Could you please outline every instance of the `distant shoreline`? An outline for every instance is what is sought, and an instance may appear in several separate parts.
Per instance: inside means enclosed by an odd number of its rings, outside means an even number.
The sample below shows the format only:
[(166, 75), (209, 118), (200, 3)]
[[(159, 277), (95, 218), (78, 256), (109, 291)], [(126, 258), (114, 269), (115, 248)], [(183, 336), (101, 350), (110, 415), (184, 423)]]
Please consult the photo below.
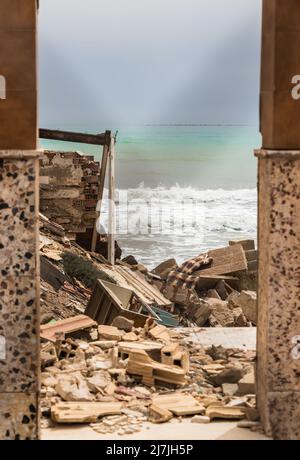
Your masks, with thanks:
[(256, 125), (244, 124), (237, 124), (209, 123), (174, 123), (166, 123), (158, 124), (152, 123), (154, 124), (146, 124), (142, 126), (151, 127), (202, 127), (200, 126), (207, 127), (228, 127), (249, 127), (254, 126)]

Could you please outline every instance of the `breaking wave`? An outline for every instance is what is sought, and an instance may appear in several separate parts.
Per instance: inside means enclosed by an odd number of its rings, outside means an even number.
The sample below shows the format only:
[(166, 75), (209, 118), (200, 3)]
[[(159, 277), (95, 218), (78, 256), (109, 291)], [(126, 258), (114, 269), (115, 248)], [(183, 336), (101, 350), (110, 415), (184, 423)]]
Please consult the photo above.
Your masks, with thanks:
[[(152, 267), (164, 260), (173, 257), (180, 262), (209, 249), (226, 246), (231, 239), (256, 238), (257, 220), (257, 189), (247, 189), (229, 190), (221, 189), (201, 190), (191, 187), (183, 188), (177, 185), (169, 188), (161, 186), (154, 188), (145, 187), (142, 183), (138, 188), (116, 191), (117, 237), (125, 255), (134, 254), (140, 262)], [(107, 229), (108, 203), (104, 200), (103, 206), (102, 225)]]

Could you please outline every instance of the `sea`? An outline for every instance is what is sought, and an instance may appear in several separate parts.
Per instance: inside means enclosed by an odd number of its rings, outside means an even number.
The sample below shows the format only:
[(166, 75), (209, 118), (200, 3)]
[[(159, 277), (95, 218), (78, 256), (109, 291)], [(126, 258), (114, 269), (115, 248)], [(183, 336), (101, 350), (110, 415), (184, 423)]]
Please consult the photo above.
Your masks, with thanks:
[[(229, 240), (251, 238), (256, 239), (257, 229), (257, 162), (252, 151), (260, 146), (261, 140), (257, 126), (235, 125), (171, 125), (125, 126), (110, 128), (116, 135), (116, 214), (117, 240), (123, 251), (123, 256), (132, 255), (141, 263), (152, 269), (163, 261), (173, 258), (179, 263), (212, 249), (228, 245)], [(41, 146), (46, 149), (63, 150), (68, 151), (72, 150), (94, 155), (97, 160), (101, 159), (102, 150), (97, 146), (41, 140)], [(107, 186), (102, 206), (101, 225), (106, 231), (108, 226)], [(97, 129), (90, 127), (82, 128), (66, 126), (56, 127), (50, 126), (56, 129), (66, 129), (95, 133), (104, 131), (107, 127)]]

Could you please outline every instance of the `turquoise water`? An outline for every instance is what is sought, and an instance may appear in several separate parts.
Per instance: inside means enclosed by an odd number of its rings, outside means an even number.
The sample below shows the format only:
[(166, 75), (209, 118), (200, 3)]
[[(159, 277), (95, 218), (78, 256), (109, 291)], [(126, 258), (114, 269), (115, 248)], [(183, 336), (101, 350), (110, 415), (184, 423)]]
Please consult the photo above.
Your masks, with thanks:
[[(257, 128), (249, 126), (147, 126), (118, 128), (116, 155), (117, 237), (125, 255), (134, 254), (140, 262), (152, 267), (173, 256), (180, 262), (212, 248), (223, 247), (231, 239), (256, 238), (257, 218), (256, 163), (253, 152), (261, 143)], [(42, 141), (43, 148), (59, 150), (75, 150), (94, 155), (98, 160), (101, 156), (101, 151), (98, 147), (67, 143)], [(107, 203), (104, 202), (101, 224), (107, 229)], [(98, 133), (105, 130), (105, 127), (101, 129), (86, 129), (82, 131)], [(83, 130), (75, 127), (64, 126), (59, 129), (74, 130)]]
[[(118, 130), (116, 153), (117, 165), (116, 163), (117, 185), (120, 189), (137, 187), (142, 183), (147, 187), (163, 186), (168, 187), (178, 185), (184, 187), (192, 186), (198, 189), (216, 188), (233, 189), (255, 187), (256, 181), (256, 164), (252, 150), (260, 145), (260, 138), (256, 127), (246, 126), (147, 126), (139, 127), (114, 128)], [(66, 150), (76, 150), (95, 155), (95, 158), (100, 158), (100, 150), (97, 146), (47, 141), (42, 140), (43, 148)], [(100, 132), (106, 128), (101, 129), (85, 129), (86, 132)], [(64, 127), (63, 129), (76, 129), (76, 127)]]

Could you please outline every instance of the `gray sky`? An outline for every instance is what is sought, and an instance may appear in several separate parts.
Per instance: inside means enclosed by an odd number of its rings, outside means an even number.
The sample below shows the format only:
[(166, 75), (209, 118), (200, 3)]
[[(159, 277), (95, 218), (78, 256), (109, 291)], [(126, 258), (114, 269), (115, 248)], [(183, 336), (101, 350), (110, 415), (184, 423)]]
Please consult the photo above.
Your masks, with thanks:
[(258, 124), (259, 69), (261, 16), (261, 0), (40, 0), (40, 107), (41, 125), (51, 127), (76, 126), (89, 127), (106, 124), (183, 123), (243, 123)]

